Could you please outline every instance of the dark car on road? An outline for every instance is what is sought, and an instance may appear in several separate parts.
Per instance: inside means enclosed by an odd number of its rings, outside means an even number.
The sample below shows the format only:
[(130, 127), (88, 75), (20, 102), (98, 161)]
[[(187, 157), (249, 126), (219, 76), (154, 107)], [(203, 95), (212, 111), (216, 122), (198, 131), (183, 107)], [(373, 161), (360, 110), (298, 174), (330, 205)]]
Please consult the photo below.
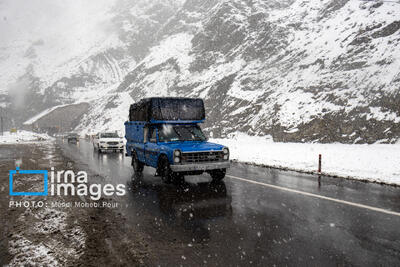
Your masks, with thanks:
[(71, 133), (67, 135), (67, 139), (68, 143), (75, 143), (79, 142), (79, 138), (78, 134), (74, 133)]

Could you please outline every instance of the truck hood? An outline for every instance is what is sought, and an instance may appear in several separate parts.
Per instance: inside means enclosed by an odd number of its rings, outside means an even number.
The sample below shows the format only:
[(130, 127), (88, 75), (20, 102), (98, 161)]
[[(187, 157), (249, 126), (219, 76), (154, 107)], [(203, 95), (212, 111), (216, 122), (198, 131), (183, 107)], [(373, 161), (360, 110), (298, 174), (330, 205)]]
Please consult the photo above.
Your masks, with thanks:
[(223, 149), (225, 147), (222, 145), (209, 142), (195, 142), (185, 141), (187, 142), (171, 143), (164, 143), (163, 146), (167, 148), (174, 149), (178, 149), (182, 151), (182, 152), (199, 151), (219, 151)]

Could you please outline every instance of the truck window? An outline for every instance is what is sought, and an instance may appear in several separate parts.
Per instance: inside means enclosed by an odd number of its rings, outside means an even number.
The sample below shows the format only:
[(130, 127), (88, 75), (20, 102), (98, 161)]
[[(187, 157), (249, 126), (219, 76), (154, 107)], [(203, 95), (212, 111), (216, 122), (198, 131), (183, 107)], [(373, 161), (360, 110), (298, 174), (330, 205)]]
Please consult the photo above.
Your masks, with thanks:
[(187, 141), (206, 141), (206, 138), (200, 127), (197, 125), (173, 125), (163, 124), (159, 129), (159, 141), (162, 142), (166, 142)]
[(157, 133), (156, 128), (152, 128), (154, 127), (150, 128), (150, 142), (152, 143), (156, 143), (157, 141)]

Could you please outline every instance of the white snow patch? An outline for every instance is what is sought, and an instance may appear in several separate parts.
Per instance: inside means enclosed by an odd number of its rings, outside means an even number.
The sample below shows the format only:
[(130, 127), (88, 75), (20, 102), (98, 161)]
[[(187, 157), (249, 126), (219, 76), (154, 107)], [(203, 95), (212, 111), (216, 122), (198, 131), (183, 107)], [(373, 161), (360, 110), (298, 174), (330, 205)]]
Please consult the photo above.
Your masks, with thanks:
[(283, 131), (286, 133), (294, 133), (299, 131), (299, 129), (297, 128), (293, 128), (291, 129)]
[[(389, 111), (384, 112), (380, 107), (371, 107), (369, 108), (371, 112), (372, 113), (367, 114), (367, 120), (371, 119), (372, 118), (380, 121), (385, 120), (393, 121), (395, 123), (399, 123), (400, 121), (400, 117), (398, 117), (396, 113), (392, 112), (387, 112)], [(385, 131), (386, 132), (388, 129)]]
[(54, 139), (46, 134), (42, 134), (21, 130), (20, 130), (15, 133), (6, 132), (5, 131), (3, 136), (0, 135), (0, 144), (11, 144), (26, 143), (42, 141), (49, 141)]
[[(94, 134), (100, 132), (113, 131), (111, 132), (117, 131), (120, 136), (124, 136), (125, 130), (124, 122), (128, 119), (128, 115), (130, 106), (134, 101), (127, 91), (119, 94), (111, 94), (98, 100), (96, 103), (91, 103), (91, 108), (90, 112), (83, 117), (80, 124), (76, 129), (81, 135), (90, 134)], [(115, 101), (116, 103), (116, 107), (107, 109), (104, 108), (115, 95), (116, 97)], [(98, 116), (99, 113), (103, 116)]]
[(318, 168), (318, 155), (322, 154), (322, 172), (326, 174), (384, 183), (400, 185), (400, 159), (399, 146), (387, 144), (357, 145), (341, 144), (337, 143), (333, 144), (301, 143), (283, 143), (273, 142), (270, 137), (254, 137), (241, 133), (235, 135), (231, 135), (226, 139), (212, 139), (213, 142), (219, 143), (228, 146), (231, 154), (231, 159), (243, 162), (251, 163), (276, 167), (282, 167), (294, 170), (316, 172)]
[(58, 105), (53, 107), (52, 107), (45, 110), (36, 115), (23, 123), (25, 125), (30, 125), (34, 123), (41, 118), (46, 115), (50, 113), (56, 109), (62, 107), (69, 106), (67, 105)]
[[(43, 208), (36, 213), (37, 210), (27, 209), (18, 219), (19, 223), (24, 223), (28, 221), (27, 217), (34, 217), (37, 222), (27, 229), (27, 236), (20, 235), (14, 235), (9, 243), (9, 251), (13, 258), (10, 265), (27, 266), (51, 266), (60, 265), (67, 258), (78, 259), (83, 251), (80, 249), (85, 247), (86, 235), (82, 228), (76, 224), (72, 227), (68, 227), (67, 220), (68, 215), (66, 212), (49, 208)], [(61, 233), (63, 238), (68, 240), (67, 246), (53, 236)], [(47, 235), (46, 239), (42, 241), (35, 241), (34, 235)]]
[(36, 244), (30, 241), (24, 237), (17, 235), (9, 243), (9, 252), (14, 256), (9, 265), (12, 266), (36, 266), (39, 262), (43, 266), (56, 266), (60, 264), (55, 257), (51, 254), (51, 250), (42, 243)]
[[(157, 46), (151, 49), (150, 54), (145, 60), (146, 67), (151, 68), (158, 65), (163, 63), (172, 58), (177, 60), (178, 64), (183, 70), (187, 70), (190, 64), (193, 60), (189, 53), (192, 47), (191, 41), (193, 37), (193, 35), (186, 33), (181, 33), (171, 36), (164, 40)], [(183, 73), (185, 72), (181, 70)]]

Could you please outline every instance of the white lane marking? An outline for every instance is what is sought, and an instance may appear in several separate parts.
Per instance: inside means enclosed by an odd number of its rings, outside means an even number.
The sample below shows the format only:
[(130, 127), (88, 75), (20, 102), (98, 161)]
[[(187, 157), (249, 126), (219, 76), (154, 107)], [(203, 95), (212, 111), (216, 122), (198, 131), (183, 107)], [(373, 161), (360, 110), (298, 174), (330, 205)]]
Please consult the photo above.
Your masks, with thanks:
[(317, 198), (331, 201), (356, 207), (362, 208), (387, 214), (398, 216), (400, 216), (399, 212), (392, 211), (384, 209), (357, 203), (347, 201), (333, 198), (320, 195), (301, 191), (284, 187), (269, 184), (246, 179), (230, 175), (225, 175), (230, 178), (243, 181), (268, 187), (284, 191), (289, 192), (295, 193), (303, 195)]

